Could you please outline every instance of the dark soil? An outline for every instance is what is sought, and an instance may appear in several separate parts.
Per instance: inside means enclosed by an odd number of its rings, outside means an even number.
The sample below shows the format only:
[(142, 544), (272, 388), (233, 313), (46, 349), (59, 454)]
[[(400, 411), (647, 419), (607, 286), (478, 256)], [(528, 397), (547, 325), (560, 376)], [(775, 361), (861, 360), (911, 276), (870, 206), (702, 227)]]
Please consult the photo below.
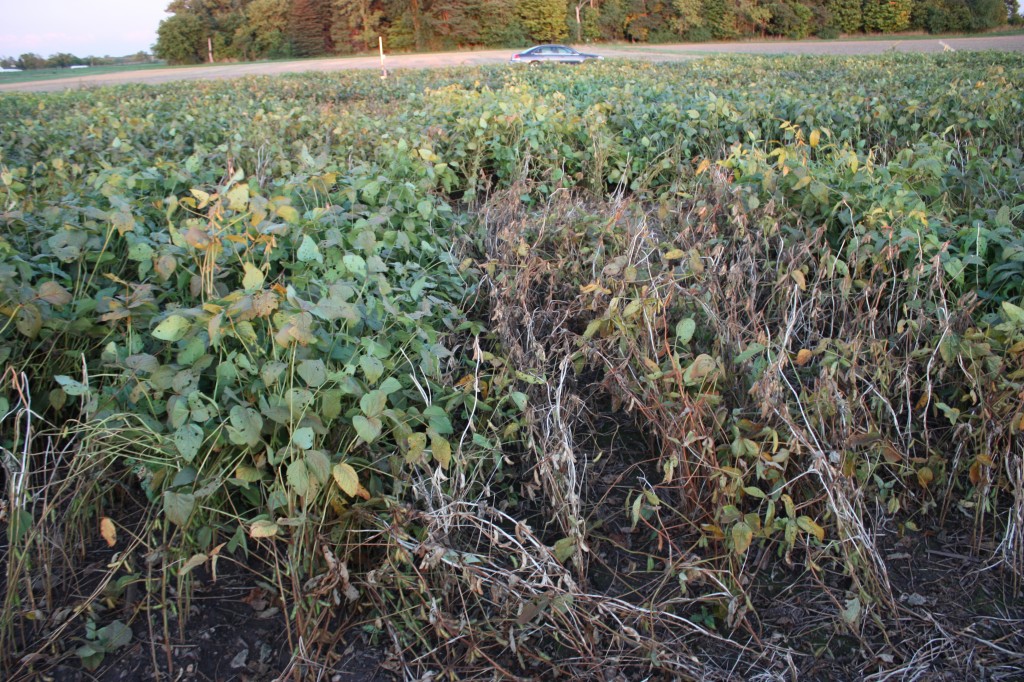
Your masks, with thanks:
[(75, 650), (85, 642), (85, 625), (78, 625), (73, 636), (60, 639), (55, 650), (37, 651), (32, 664), (16, 671), (10, 680), (46, 680), (56, 682), (160, 680), (187, 682), (254, 682), (291, 679), (320, 679), (335, 682), (384, 682), (395, 677), (382, 667), (385, 659), (381, 646), (371, 645), (356, 623), (340, 623), (329, 646), (319, 645), (304, 657), (291, 655), (297, 644), (289, 641), (285, 617), (271, 587), (255, 579), (252, 573), (221, 561), (216, 582), (202, 568), (195, 571), (197, 579), (182, 632), (174, 613), (176, 602), (168, 608), (166, 628), (162, 609), (149, 609), (134, 589), (128, 589), (115, 598), (94, 606), (93, 618), (99, 627), (117, 619), (128, 623), (132, 631), (131, 643), (106, 655), (96, 671), (86, 670)]

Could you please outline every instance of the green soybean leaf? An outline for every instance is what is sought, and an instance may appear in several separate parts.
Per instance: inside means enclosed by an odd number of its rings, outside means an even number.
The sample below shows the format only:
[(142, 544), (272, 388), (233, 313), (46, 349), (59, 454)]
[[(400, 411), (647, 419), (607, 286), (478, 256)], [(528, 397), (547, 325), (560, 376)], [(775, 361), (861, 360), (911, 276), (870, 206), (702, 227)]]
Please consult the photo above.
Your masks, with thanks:
[(187, 493), (177, 493), (170, 491), (166, 491), (163, 496), (164, 500), (164, 512), (167, 519), (179, 526), (185, 526), (195, 507), (195, 499), (194, 495)]
[(367, 263), (363, 258), (357, 254), (346, 254), (343, 258), (343, 263), (348, 270), (354, 275), (361, 278), (365, 278), (367, 274)]
[(689, 343), (695, 332), (696, 328), (696, 324), (694, 320), (690, 318), (685, 318), (676, 325), (676, 337), (679, 342), (685, 345)]
[(381, 420), (375, 417), (369, 418), (357, 414), (353, 419), (353, 425), (361, 439), (368, 443), (372, 442), (380, 435), (382, 427)]
[(325, 363), (319, 359), (313, 360), (304, 360), (300, 362), (297, 368), (297, 372), (302, 379), (311, 387), (315, 388), (320, 386), (327, 381), (328, 373)]
[(260, 435), (263, 424), (262, 416), (253, 408), (236, 405), (231, 408), (229, 415), (229, 423), (228, 434), (231, 442), (240, 445), (256, 446), (260, 441)]
[(315, 435), (313, 429), (309, 427), (303, 427), (298, 429), (293, 433), (291, 443), (303, 450), (310, 450), (313, 446)]
[(295, 460), (288, 465), (287, 470), (287, 480), (289, 484), (300, 497), (307, 497), (312, 489), (315, 487), (311, 482), (309, 472), (304, 460)]
[(312, 477), (321, 485), (325, 485), (328, 481), (331, 475), (331, 467), (329, 459), (326, 454), (321, 450), (309, 450), (305, 456), (305, 461), (307, 469)]
[(373, 390), (362, 396), (360, 400), (360, 408), (364, 415), (371, 418), (379, 416), (385, 409), (387, 402), (387, 394), (380, 390)]
[(74, 397), (86, 395), (91, 391), (88, 386), (65, 375), (58, 375), (53, 378), (62, 388), (66, 395)]
[(365, 355), (360, 358), (359, 364), (368, 382), (374, 384), (379, 380), (383, 373), (384, 367), (381, 361), (375, 356)]
[(447, 435), (452, 433), (453, 429), (450, 421), (444, 409), (436, 405), (431, 405), (423, 410), (424, 417), (427, 417), (430, 428), (439, 434)]

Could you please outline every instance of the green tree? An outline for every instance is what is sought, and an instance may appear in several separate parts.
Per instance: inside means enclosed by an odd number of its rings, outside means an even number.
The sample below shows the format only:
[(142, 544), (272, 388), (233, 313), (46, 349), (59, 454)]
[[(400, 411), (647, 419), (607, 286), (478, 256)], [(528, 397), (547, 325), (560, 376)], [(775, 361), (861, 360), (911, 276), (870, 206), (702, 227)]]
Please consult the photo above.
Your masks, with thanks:
[(831, 25), (843, 33), (855, 33), (862, 30), (863, 24), (861, 0), (827, 0), (826, 6), (831, 16)]
[(323, 0), (293, 0), (289, 17), (289, 32), (295, 55), (305, 57), (322, 55), (330, 52), (332, 47), (330, 19), (330, 5)]
[(702, 6), (705, 23), (712, 37), (718, 40), (731, 39), (737, 37), (736, 18), (734, 7), (729, 0), (703, 0)]
[(529, 41), (528, 35), (516, 8), (516, 0), (488, 0), (484, 4), (481, 16), (481, 41), (483, 45), (509, 47), (520, 47)]
[(81, 63), (80, 59), (73, 55), (68, 53), (57, 53), (49, 57), (47, 61), (49, 66), (60, 68), (66, 68)]
[(864, 30), (870, 32), (889, 33), (903, 31), (909, 27), (912, 7), (912, 0), (865, 0), (863, 6), (863, 14)]
[(384, 13), (377, 3), (370, 0), (334, 0), (331, 32), (334, 43), (338, 51), (348, 52), (354, 50), (368, 50), (376, 45), (384, 17)]
[(601, 0), (599, 16), (597, 18), (597, 26), (600, 40), (624, 40), (624, 29), (627, 13), (626, 0)]
[(540, 42), (551, 42), (563, 40), (568, 36), (567, 15), (567, 0), (520, 0), (517, 6), (518, 12), (526, 31), (533, 40)]
[(971, 29), (977, 31), (982, 31), (1005, 25), (1008, 20), (1007, 8), (1004, 0), (969, 0), (969, 5), (971, 13)]
[(813, 14), (811, 9), (799, 3), (777, 3), (770, 6), (771, 17), (769, 28), (772, 34), (784, 36), (796, 40), (806, 38), (811, 33), (811, 21)]
[(288, 0), (252, 0), (244, 9), (244, 20), (235, 33), (234, 42), (242, 56), (247, 59), (274, 58), (288, 56), (289, 46), (287, 38), (288, 24)]
[(157, 31), (158, 41), (153, 47), (153, 51), (156, 56), (172, 64), (180, 64), (199, 63), (203, 61), (205, 35), (206, 31), (201, 19), (193, 13), (176, 14), (160, 23)]
[(429, 37), (429, 42), (433, 47), (448, 48), (460, 45), (478, 45), (482, 42), (481, 35), (482, 28), (481, 19), (485, 4), (485, 0), (433, 0), (428, 4), (423, 2), (423, 28)]
[(25, 53), (20, 56), (18, 61), (21, 69), (28, 70), (32, 70), (45, 68), (47, 64), (46, 60), (42, 57), (34, 53)]
[(626, 7), (626, 14), (623, 25), (623, 32), (628, 39), (641, 42), (652, 41), (663, 42), (677, 37), (676, 29), (678, 22), (678, 15), (677, 10), (673, 2), (669, 0), (630, 0)]
[(1019, 13), (1020, 9), (1019, 0), (1003, 0), (1006, 7), (1006, 14), (1008, 22), (1014, 22), (1020, 19), (1020, 15)]
[(674, 5), (677, 17), (676, 22), (676, 30), (679, 34), (684, 35), (694, 29), (704, 25), (704, 18), (702, 14), (702, 4), (701, 0), (673, 0)]

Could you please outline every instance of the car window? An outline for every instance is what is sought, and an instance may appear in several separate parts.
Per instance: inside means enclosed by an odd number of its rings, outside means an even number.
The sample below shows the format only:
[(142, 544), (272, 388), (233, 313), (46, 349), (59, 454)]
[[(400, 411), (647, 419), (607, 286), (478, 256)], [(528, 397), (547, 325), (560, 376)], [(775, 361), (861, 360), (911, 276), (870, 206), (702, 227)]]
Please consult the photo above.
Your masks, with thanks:
[(536, 49), (535, 55), (548, 55), (552, 54), (551, 49), (549, 48), (542, 47)]
[(565, 55), (569, 55), (574, 54), (573, 50), (565, 47), (557, 47), (559, 48), (554, 48), (558, 54)]

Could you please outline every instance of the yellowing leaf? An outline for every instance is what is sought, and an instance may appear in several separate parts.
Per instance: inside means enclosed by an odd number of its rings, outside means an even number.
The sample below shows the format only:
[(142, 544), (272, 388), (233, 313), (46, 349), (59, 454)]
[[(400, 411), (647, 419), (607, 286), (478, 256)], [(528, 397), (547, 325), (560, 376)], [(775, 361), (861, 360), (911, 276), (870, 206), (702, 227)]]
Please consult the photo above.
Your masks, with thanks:
[(27, 303), (19, 307), (16, 315), (15, 326), (19, 332), (30, 339), (34, 339), (38, 334), (42, 327), (43, 320), (42, 315), (38, 307), (31, 303)]
[(275, 522), (268, 520), (257, 520), (251, 524), (249, 534), (254, 539), (274, 537), (277, 534), (279, 529)]
[(342, 462), (334, 465), (332, 469), (332, 475), (339, 488), (349, 496), (356, 496), (360, 490), (360, 486), (357, 473), (353, 467), (346, 463)]
[(818, 146), (820, 141), (820, 131), (816, 129), (811, 132), (809, 139), (810, 147), (814, 148)]
[(188, 559), (183, 565), (179, 571), (179, 575), (185, 575), (195, 568), (205, 563), (209, 557), (204, 553), (197, 553)]
[(801, 529), (810, 534), (815, 536), (820, 541), (824, 541), (825, 535), (824, 529), (808, 516), (800, 516), (797, 520), (797, 524)]
[(244, 274), (242, 282), (243, 286), (247, 291), (261, 288), (265, 280), (265, 274), (255, 265), (246, 261), (244, 264)]
[(409, 435), (407, 440), (408, 446), (408, 451), (404, 460), (410, 464), (414, 464), (420, 461), (426, 448), (427, 437), (425, 433), (417, 432)]
[(695, 174), (700, 175), (707, 171), (710, 166), (710, 159), (705, 158), (699, 164)]
[(292, 206), (284, 205), (276, 208), (275, 213), (284, 220), (289, 223), (295, 223), (299, 221), (300, 215), (296, 209)]
[(243, 184), (238, 184), (227, 193), (227, 197), (229, 205), (229, 209), (233, 211), (243, 211), (247, 208), (249, 201), (249, 194), (248, 187)]
[(688, 386), (703, 381), (706, 376), (716, 369), (716, 361), (707, 354), (700, 354), (695, 358), (693, 362), (684, 372), (684, 380)]
[(434, 458), (442, 468), (446, 470), (449, 468), (452, 457), (452, 451), (450, 442), (446, 439), (439, 435), (431, 435), (431, 447)]
[(797, 284), (801, 291), (806, 291), (806, 282), (804, 274), (799, 270), (795, 270), (790, 273), (790, 275)]
[(917, 471), (917, 475), (918, 481), (922, 488), (927, 488), (934, 479), (934, 474), (930, 468), (931, 467), (923, 467)]
[(732, 527), (731, 532), (734, 546), (733, 548), (735, 553), (741, 555), (745, 553), (751, 544), (753, 536), (753, 529), (745, 522), (738, 522)]
[(178, 315), (171, 315), (163, 321), (153, 330), (152, 335), (156, 338), (165, 341), (171, 342), (178, 341), (186, 335), (191, 324), (189, 320), (182, 316)]
[(798, 366), (802, 366), (808, 363), (811, 359), (813, 355), (812, 351), (806, 349), (802, 349), (798, 351), (796, 359), (796, 363)]
[(38, 297), (54, 305), (62, 306), (72, 302), (72, 296), (68, 290), (59, 283), (52, 281), (41, 283), (38, 290)]
[(117, 531), (114, 522), (108, 517), (102, 517), (100, 521), (100, 531), (101, 535), (110, 548), (116, 544), (117, 536)]
[(686, 254), (683, 250), (677, 248), (669, 251), (663, 255), (663, 259), (667, 261), (679, 260), (683, 258)]

